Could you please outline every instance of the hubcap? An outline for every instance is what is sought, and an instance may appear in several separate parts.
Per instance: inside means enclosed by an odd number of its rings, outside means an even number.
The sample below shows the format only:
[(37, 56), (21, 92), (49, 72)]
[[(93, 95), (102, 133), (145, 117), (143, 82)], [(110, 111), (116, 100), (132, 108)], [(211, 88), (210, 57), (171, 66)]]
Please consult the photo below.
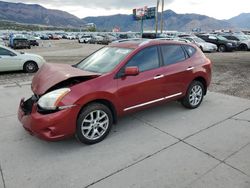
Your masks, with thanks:
[(81, 127), (82, 133), (84, 137), (90, 140), (94, 140), (98, 139), (102, 136), (104, 135), (108, 128), (109, 124), (109, 118), (107, 114), (104, 111), (100, 110), (95, 110), (97, 111), (93, 111), (88, 114), (83, 121)]
[(34, 70), (35, 67), (33, 63), (29, 63), (27, 66), (28, 70), (30, 71)]
[(189, 97), (190, 104), (193, 106), (196, 106), (201, 102), (203, 94), (202, 87), (200, 85), (196, 85), (191, 89)]
[(224, 52), (225, 51), (225, 47), (224, 46), (220, 46), (219, 50), (221, 51), (219, 52)]

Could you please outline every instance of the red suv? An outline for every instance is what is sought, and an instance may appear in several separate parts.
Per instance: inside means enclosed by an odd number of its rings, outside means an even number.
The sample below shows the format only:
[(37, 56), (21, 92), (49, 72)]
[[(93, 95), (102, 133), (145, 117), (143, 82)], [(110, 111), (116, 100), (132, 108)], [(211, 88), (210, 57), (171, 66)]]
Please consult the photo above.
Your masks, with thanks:
[(105, 47), (97, 51), (86, 58), (76, 65), (72, 66), (64, 64), (44, 64), (33, 78), (32, 85), (33, 96), (27, 100), (22, 99), (20, 104), (18, 117), (26, 130), (32, 134), (46, 140), (53, 141), (73, 136), (74, 135), (82, 142), (88, 144), (93, 144), (102, 141), (108, 134), (111, 128), (112, 124), (117, 122), (117, 117), (161, 103), (174, 100), (179, 100), (186, 107), (192, 109), (197, 108), (201, 103), (209, 85), (211, 80), (211, 63), (200, 50), (195, 46), (190, 44), (170, 41), (149, 40), (147, 41), (133, 41), (113, 44)]

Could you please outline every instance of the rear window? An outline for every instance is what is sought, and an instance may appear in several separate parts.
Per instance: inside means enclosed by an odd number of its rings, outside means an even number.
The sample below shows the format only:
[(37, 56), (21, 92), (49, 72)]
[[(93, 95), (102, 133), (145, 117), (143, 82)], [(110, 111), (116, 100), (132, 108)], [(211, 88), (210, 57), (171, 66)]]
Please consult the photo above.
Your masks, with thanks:
[(184, 45), (184, 47), (186, 51), (189, 56), (190, 57), (194, 55), (196, 51), (197, 50), (193, 47), (188, 45)]
[(177, 63), (185, 60), (186, 59), (185, 54), (181, 46), (179, 45), (163, 45), (165, 46), (161, 46), (163, 58), (164, 65), (169, 65)]

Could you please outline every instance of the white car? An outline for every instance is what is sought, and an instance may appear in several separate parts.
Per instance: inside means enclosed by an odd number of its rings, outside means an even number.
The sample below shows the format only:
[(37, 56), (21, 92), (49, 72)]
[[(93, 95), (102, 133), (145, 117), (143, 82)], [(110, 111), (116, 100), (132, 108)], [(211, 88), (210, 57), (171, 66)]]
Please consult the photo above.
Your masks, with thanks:
[(68, 34), (67, 39), (71, 40), (75, 40), (76, 38), (76, 36), (74, 35), (69, 35)]
[(45, 62), (44, 58), (38, 55), (25, 53), (21, 52), (18, 52), (11, 49), (2, 45), (0, 45), (0, 72), (11, 71), (23, 70), (24, 71), (30, 73), (36, 72)]
[(85, 35), (83, 36), (80, 38), (79, 38), (78, 42), (81, 43), (88, 43), (91, 39), (93, 37)]

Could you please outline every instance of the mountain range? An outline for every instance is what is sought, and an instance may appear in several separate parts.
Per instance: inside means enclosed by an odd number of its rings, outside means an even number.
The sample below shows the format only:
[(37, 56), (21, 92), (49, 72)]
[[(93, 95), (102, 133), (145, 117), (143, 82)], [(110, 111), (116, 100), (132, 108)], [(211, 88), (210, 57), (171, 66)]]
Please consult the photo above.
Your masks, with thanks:
[[(140, 21), (134, 21), (132, 15), (125, 15), (121, 14), (108, 16), (88, 17), (81, 19), (69, 13), (64, 11), (48, 9), (41, 6), (37, 4), (32, 4), (14, 3), (4, 2), (0, 1), (0, 20), (6, 20), (21, 23), (42, 25), (59, 27), (63, 27), (78, 28), (83, 25), (87, 23), (95, 23), (98, 30), (105, 30), (110, 31), (115, 27), (119, 27), (123, 31), (140, 31)], [(164, 21), (164, 29), (168, 30), (189, 31), (195, 28), (200, 28), (204, 31), (214, 30), (219, 29), (250, 29), (250, 13), (244, 13), (232, 18), (228, 20), (220, 20), (203, 15), (195, 14), (178, 14), (171, 10), (166, 10), (163, 15)], [(148, 30), (154, 30), (154, 20), (145, 20), (144, 24), (144, 28)]]
[[(229, 22), (223, 20), (219, 20), (207, 16), (196, 14), (178, 14), (171, 10), (167, 10), (163, 12), (164, 24), (164, 29), (168, 30), (189, 31), (195, 28), (201, 28), (206, 31), (216, 29), (231, 29), (235, 27)], [(135, 30), (139, 31), (141, 26), (139, 21), (134, 21), (132, 15), (123, 15), (120, 14), (111, 16), (87, 17), (82, 20), (88, 22), (94, 23), (100, 28), (107, 30), (115, 26), (120, 27), (122, 31), (131, 31)], [(153, 30), (155, 22), (154, 20), (144, 20), (144, 28), (148, 30)], [(160, 26), (160, 20), (159, 23)]]
[(0, 1), (0, 20), (5, 20), (19, 22), (19, 23), (36, 24), (52, 26), (63, 27), (77, 27), (83, 23), (83, 21), (79, 18), (66, 12), (58, 10), (47, 9), (39, 5), (35, 4), (34, 4), (12, 3)]

